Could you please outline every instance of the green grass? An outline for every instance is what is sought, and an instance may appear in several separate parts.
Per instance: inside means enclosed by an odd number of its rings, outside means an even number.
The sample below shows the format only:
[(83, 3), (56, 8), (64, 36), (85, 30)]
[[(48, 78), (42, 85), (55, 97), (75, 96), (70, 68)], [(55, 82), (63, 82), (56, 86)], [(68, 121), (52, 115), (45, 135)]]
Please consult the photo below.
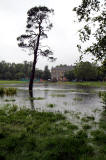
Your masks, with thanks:
[(55, 97), (66, 97), (66, 95), (64, 94), (53, 94), (50, 96)]
[(88, 129), (91, 129), (91, 126), (89, 124), (85, 124), (81, 127), (86, 130)]
[[(106, 82), (102, 82), (94, 81), (92, 82), (57, 82), (55, 83), (59, 84), (57, 83), (62, 84), (75, 85), (88, 86), (94, 87), (92, 86), (97, 87), (106, 86)], [(18, 84), (23, 83), (27, 83), (29, 82), (22, 81), (8, 80), (0, 80), (0, 84), (16, 84), (20, 83)], [(48, 82), (46, 83), (50, 83), (52, 82)], [(54, 84), (54, 83), (53, 82), (53, 84)]]
[(83, 116), (81, 120), (84, 122), (94, 121), (95, 119), (95, 117), (93, 116), (85, 116), (84, 118)]
[(21, 81), (9, 80), (0, 80), (0, 84), (16, 84), (20, 83), (18, 84), (23, 83), (27, 83), (29, 82)]
[(101, 115), (102, 116), (99, 123), (100, 127), (98, 129), (91, 131), (90, 130), (92, 126), (90, 122), (90, 126), (88, 122), (94, 120), (93, 116), (88, 116), (84, 117), (84, 121), (82, 125), (82, 130), (80, 126), (74, 124), (67, 120), (66, 116), (60, 113), (44, 112), (38, 112), (38, 111), (25, 108), (20, 108), (15, 105), (6, 105), (0, 108), (0, 159), (3, 160), (21, 160), (19, 159), (26, 160), (105, 160), (106, 156), (106, 135), (104, 125), (106, 126), (106, 123), (102, 126), (103, 122), (106, 122), (106, 114), (106, 110), (104, 109)]
[(55, 104), (47, 104), (47, 107), (51, 108), (55, 107)]
[(100, 91), (99, 93), (99, 97), (103, 98), (102, 99), (102, 103), (106, 106), (106, 91)]
[(75, 101), (80, 101), (84, 100), (80, 97), (76, 97), (72, 99)]
[(5, 99), (5, 102), (13, 102), (17, 100), (14, 99)]
[(58, 83), (71, 85), (75, 85), (86, 86), (97, 87), (106, 86), (106, 82), (100, 82), (97, 81), (93, 82), (58, 82)]
[[(32, 159), (41, 160), (60, 160), (58, 159), (65, 160), (71, 160), (76, 159), (78, 160), (85, 155), (90, 157), (93, 153), (93, 149), (91, 145), (86, 141), (88, 141), (88, 137), (86, 132), (82, 130), (79, 131), (77, 125), (74, 125), (67, 121), (63, 114), (59, 114), (61, 113), (41, 112), (33, 111), (29, 109), (20, 109), (16, 106), (14, 105), (13, 107), (9, 106), (5, 106), (4, 108), (0, 109), (0, 159), (4, 160), (9, 160), (13, 159), (16, 160), (20, 159), (27, 160), (34, 160)], [(74, 132), (74, 130), (78, 130), (77, 132)]]
[(17, 89), (15, 88), (2, 88), (4, 87), (0, 88), (0, 96), (4, 96), (5, 95), (9, 96), (14, 95), (17, 93)]
[(31, 97), (33, 98), (28, 98), (31, 100), (44, 100), (44, 97)]

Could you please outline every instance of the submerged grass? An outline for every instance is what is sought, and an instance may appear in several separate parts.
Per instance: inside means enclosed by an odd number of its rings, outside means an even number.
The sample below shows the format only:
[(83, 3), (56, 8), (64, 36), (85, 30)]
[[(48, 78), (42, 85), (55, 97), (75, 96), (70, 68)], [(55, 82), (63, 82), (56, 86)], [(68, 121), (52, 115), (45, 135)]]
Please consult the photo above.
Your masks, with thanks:
[(106, 106), (106, 91), (100, 91), (99, 93), (99, 97), (103, 98), (102, 99), (102, 103)]
[(55, 97), (66, 97), (66, 95), (64, 94), (53, 94), (50, 96)]
[(55, 104), (47, 104), (47, 107), (51, 108), (55, 107)]
[(80, 97), (76, 97), (72, 99), (75, 101), (80, 101), (84, 100)]
[(44, 97), (29, 97), (30, 100), (44, 100)]
[(14, 99), (5, 99), (5, 102), (13, 102), (17, 100)]
[(17, 89), (15, 88), (0, 88), (0, 96), (4, 96), (5, 95), (9, 96), (14, 95), (17, 93)]

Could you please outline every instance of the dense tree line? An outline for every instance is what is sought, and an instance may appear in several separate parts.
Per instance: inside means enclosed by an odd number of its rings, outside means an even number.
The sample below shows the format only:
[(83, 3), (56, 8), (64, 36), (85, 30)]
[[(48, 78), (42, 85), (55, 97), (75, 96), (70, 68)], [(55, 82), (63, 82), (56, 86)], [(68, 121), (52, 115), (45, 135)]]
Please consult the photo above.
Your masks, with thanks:
[[(6, 63), (5, 61), (1, 61), (0, 64), (0, 79), (3, 80), (20, 80), (29, 79), (31, 73), (32, 63), (32, 62), (23, 61), (25, 62), (23, 63), (17, 63), (19, 64), (11, 63)], [(47, 80), (51, 78), (51, 76), (50, 72), (47, 65), (46, 67), (45, 65), (45, 67), (44, 71), (39, 69), (36, 69), (35, 79), (40, 80), (38, 79), (42, 79)]]
[(25, 61), (22, 65), (22, 63), (14, 64), (16, 63), (6, 63), (5, 61), (1, 61), (0, 64), (0, 79), (7, 80), (15, 80), (15, 79), (17, 80), (22, 78), (26, 78), (29, 77), (31, 69), (32, 63), (30, 62)]
[(65, 77), (70, 81), (76, 80), (77, 81), (102, 81), (106, 79), (106, 60), (104, 60), (101, 66), (97, 66), (95, 63), (85, 62), (82, 61), (76, 64), (73, 68), (74, 69), (70, 71), (65, 73)]
[[(73, 66), (73, 70), (71, 70), (65, 73), (65, 77), (70, 81), (102, 81), (106, 79), (106, 60), (104, 60), (101, 66), (98, 66), (98, 65), (94, 63), (86, 62), (81, 61), (81, 62), (75, 64), (75, 66)], [(3, 80), (28, 80), (30, 76), (31, 72), (32, 62), (23, 61), (25, 62), (23, 63), (17, 63), (19, 64), (11, 63), (6, 63), (5, 61), (1, 61), (0, 64), (0, 79)], [(42, 79), (45, 80), (51, 79), (51, 73), (48, 67), (49, 66), (45, 66), (44, 70), (36, 69), (35, 79), (38, 80)]]

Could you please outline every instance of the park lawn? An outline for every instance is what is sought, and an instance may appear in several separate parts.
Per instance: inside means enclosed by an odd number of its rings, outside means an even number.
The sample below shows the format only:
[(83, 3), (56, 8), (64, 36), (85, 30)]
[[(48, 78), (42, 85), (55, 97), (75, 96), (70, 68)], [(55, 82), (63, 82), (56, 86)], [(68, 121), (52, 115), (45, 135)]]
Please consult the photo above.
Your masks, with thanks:
[[(54, 83), (59, 84), (73, 85), (87, 86), (94, 87), (99, 87), (106, 86), (106, 81), (101, 81), (103, 82), (97, 81), (93, 81), (89, 82), (91, 81), (77, 82), (60, 82), (62, 81), (56, 82), (47, 82), (47, 80), (46, 83), (50, 83), (56, 84)], [(0, 80), (0, 85), (5, 84), (17, 84), (28, 83), (28, 81), (23, 81), (9, 80)], [(34, 82), (37, 83), (40, 83), (39, 82)], [(40, 82), (41, 83), (45, 83), (44, 82)]]
[(83, 82), (58, 82), (62, 84), (63, 83), (63, 84), (74, 85), (87, 86), (93, 87), (97, 87), (106, 86), (106, 82), (105, 81), (103, 82), (98, 81), (100, 82), (97, 81), (93, 81), (89, 82), (90, 81), (85, 81)]
[(27, 81), (23, 81), (11, 80), (0, 80), (0, 84), (16, 84), (27, 83)]

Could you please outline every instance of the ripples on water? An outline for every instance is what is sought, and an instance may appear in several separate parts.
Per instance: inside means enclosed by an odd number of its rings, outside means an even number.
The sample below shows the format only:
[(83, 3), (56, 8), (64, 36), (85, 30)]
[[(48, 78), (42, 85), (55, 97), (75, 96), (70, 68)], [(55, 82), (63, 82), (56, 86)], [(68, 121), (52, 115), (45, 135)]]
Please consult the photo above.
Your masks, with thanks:
[[(97, 109), (101, 109), (102, 103), (101, 105), (101, 100), (98, 95), (97, 92), (102, 89), (100, 88), (83, 87), (79, 86), (63, 85), (62, 84), (58, 85), (52, 84), (38, 84), (34, 85), (34, 97), (42, 97), (45, 99), (41, 100), (34, 100), (33, 102), (34, 108), (38, 108), (42, 110), (61, 111), (59, 112), (70, 111), (75, 111), (85, 113), (90, 113), (94, 110)], [(31, 103), (29, 99), (28, 86), (25, 84), (17, 84), (15, 85), (9, 85), (9, 87), (12, 86), (18, 88), (18, 92), (16, 96), (12, 97), (16, 100), (15, 101), (10, 103), (14, 104), (17, 104), (21, 106), (31, 107)], [(6, 97), (0, 98), (0, 103), (3, 104), (8, 102), (5, 102), (5, 99), (11, 99), (11, 97)], [(49, 104), (55, 104), (55, 107), (51, 108), (48, 108), (47, 105)], [(103, 87), (102, 90), (104, 89)]]

